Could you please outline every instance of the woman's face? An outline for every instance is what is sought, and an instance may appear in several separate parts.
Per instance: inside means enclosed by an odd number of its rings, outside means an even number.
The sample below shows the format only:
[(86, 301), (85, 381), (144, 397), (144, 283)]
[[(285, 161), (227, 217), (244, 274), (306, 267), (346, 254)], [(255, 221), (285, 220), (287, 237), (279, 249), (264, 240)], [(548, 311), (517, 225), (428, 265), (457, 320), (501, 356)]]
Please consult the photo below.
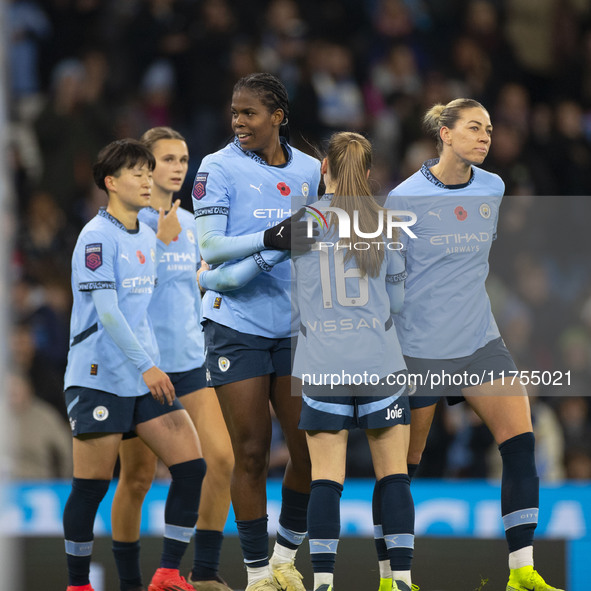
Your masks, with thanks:
[(442, 127), (441, 136), (445, 150), (453, 150), (457, 157), (468, 163), (477, 165), (482, 164), (488, 153), (491, 144), (492, 126), (488, 112), (482, 108), (477, 107), (462, 110), (460, 117), (453, 128)]
[(283, 111), (278, 109), (271, 113), (261, 101), (256, 93), (244, 88), (234, 93), (231, 106), (232, 118), (232, 129), (241, 146), (245, 150), (256, 152), (263, 152), (277, 143), (279, 135), (279, 127), (283, 119)]
[(156, 161), (156, 166), (153, 172), (153, 178), (154, 188), (158, 188), (165, 193), (174, 193), (180, 190), (188, 170), (188, 158), (189, 160), (188, 147), (184, 141), (176, 139), (162, 139), (155, 142), (151, 149)]

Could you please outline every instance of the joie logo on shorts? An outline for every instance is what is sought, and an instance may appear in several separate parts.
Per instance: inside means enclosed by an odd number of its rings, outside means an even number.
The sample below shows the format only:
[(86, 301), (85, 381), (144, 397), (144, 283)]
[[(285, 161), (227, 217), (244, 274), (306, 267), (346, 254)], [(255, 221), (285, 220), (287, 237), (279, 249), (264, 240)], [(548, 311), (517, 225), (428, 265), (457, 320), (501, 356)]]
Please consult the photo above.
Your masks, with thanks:
[(397, 404), (392, 408), (387, 408), (386, 411), (386, 417), (384, 417), (388, 420), (394, 419), (398, 419), (402, 418), (402, 414), (403, 412), (402, 408), (398, 408), (398, 404)]
[(222, 372), (226, 372), (230, 367), (230, 362), (228, 358), (221, 356), (223, 357), (219, 357), (218, 361), (218, 365), (220, 369)]
[(93, 418), (98, 421), (103, 421), (107, 419), (109, 415), (109, 412), (107, 408), (103, 406), (97, 406), (93, 411)]

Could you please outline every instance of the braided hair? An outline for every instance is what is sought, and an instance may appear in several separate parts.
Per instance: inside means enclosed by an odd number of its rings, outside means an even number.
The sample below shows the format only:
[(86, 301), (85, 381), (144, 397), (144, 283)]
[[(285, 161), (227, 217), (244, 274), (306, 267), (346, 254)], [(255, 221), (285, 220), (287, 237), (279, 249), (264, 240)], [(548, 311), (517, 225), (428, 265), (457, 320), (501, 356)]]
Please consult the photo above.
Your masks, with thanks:
[(279, 134), (287, 140), (289, 140), (289, 130), (288, 126), (289, 106), (288, 93), (283, 83), (276, 77), (269, 73), (252, 73), (238, 80), (234, 86), (233, 94), (243, 89), (247, 89), (257, 95), (259, 99), (271, 113), (278, 109), (282, 110), (284, 115), (283, 120), (280, 126)]

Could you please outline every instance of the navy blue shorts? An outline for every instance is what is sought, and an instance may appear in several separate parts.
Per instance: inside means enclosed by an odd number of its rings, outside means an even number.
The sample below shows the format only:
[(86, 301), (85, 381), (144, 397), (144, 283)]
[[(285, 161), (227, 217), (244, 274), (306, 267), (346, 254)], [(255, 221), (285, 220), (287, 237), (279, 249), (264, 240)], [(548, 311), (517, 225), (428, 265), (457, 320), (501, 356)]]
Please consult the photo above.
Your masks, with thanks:
[[(177, 398), (181, 397), (196, 391), (207, 387), (206, 372), (205, 366), (202, 367), (182, 372), (169, 372), (168, 375), (175, 389), (175, 393)], [(136, 431), (131, 431), (123, 435), (123, 440), (131, 439), (137, 437)]]
[(291, 338), (284, 338), (274, 339), (240, 332), (208, 319), (204, 323), (204, 332), (206, 352), (206, 363), (209, 385), (218, 386), (268, 374), (273, 374), (278, 377), (291, 375)]
[(136, 425), (166, 414), (183, 408), (180, 402), (175, 398), (172, 406), (157, 402), (150, 393), (135, 397), (122, 397), (99, 390), (84, 387), (72, 386), (65, 391), (65, 398), (69, 420), (73, 436), (98, 433), (126, 433), (134, 430)]
[[(324, 386), (303, 384), (302, 409), (298, 428), (310, 431), (336, 431), (346, 429), (375, 429), (410, 423), (410, 407), (405, 375), (401, 385), (389, 385), (382, 383), (375, 385), (352, 385)], [(406, 374), (406, 370), (392, 375)]]
[(168, 375), (175, 389), (175, 393), (178, 398), (196, 391), (207, 387), (206, 371), (205, 364), (201, 367), (183, 372), (167, 372)]
[[(416, 385), (416, 390), (410, 398), (410, 405), (412, 409), (430, 406), (437, 403), (442, 396), (446, 397), (448, 404), (452, 405), (465, 401), (461, 389), (492, 381), (517, 370), (514, 362), (501, 337), (491, 341), (470, 355), (464, 357), (448, 359), (428, 359), (409, 357), (405, 357), (410, 379)], [(418, 377), (413, 380), (413, 374)]]

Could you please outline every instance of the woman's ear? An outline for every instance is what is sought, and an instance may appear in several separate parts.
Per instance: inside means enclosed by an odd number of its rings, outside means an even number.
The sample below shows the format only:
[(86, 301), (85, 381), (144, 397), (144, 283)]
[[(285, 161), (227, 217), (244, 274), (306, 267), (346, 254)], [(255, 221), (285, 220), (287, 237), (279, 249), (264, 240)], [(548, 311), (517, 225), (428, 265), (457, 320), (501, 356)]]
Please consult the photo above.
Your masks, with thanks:
[(115, 188), (114, 180), (114, 176), (106, 176), (104, 180), (105, 186), (108, 191), (113, 191)]
[(271, 116), (273, 125), (276, 126), (280, 126), (285, 119), (285, 115), (283, 110), (281, 109), (276, 109)]
[(323, 175), (327, 174), (328, 170), (328, 162), (326, 157), (322, 160), (321, 167), (321, 174)]
[(451, 145), (451, 133), (450, 129), (446, 126), (442, 126), (439, 131), (442, 142), (447, 145)]

